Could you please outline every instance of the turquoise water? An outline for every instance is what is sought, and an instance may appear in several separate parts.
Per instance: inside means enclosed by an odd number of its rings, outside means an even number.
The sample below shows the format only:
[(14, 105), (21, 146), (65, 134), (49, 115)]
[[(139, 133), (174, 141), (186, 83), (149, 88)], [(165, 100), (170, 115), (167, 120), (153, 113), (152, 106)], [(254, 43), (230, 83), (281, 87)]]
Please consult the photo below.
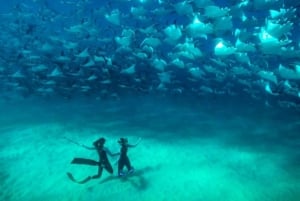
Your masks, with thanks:
[[(101, 1), (83, 0), (63, 0), (59, 1), (41, 0), (14, 0), (0, 4), (0, 201), (119, 201), (184, 201), (300, 201), (300, 84), (299, 2), (290, 0), (223, 1), (219, 0), (160, 1), (118, 0)], [(76, 156), (97, 161), (98, 155), (94, 150), (84, 149), (81, 145), (91, 146), (100, 137), (107, 138), (106, 146), (113, 152), (119, 151), (118, 139), (126, 136), (131, 144), (142, 138), (141, 144), (129, 150), (128, 155), (135, 169), (134, 173), (123, 178), (117, 176), (117, 157), (109, 157), (114, 173), (103, 172), (102, 178), (94, 179), (84, 184), (78, 184), (70, 179), (67, 173), (72, 173), (75, 179), (80, 180), (97, 173), (97, 167), (70, 163)]]
[[(295, 201), (300, 199), (299, 129), (300, 125), (297, 113), (286, 110), (272, 108), (253, 103), (241, 102), (237, 103), (232, 99), (199, 100), (171, 99), (164, 97), (136, 97), (111, 101), (69, 100), (29, 100), (1, 102), (1, 109), (1, 171), (1, 200), (128, 200), (267, 200), (284, 200)], [(80, 143), (89, 145), (101, 136), (107, 137), (107, 146), (114, 151), (118, 150), (117, 138), (128, 137), (130, 142), (135, 142), (140, 136), (143, 142), (129, 152), (129, 157), (136, 170), (134, 174), (122, 179), (104, 172), (101, 178), (84, 184), (76, 184), (69, 180), (65, 173), (70, 171), (79, 179), (96, 173), (96, 168), (69, 164), (73, 157), (97, 158), (96, 153), (84, 149), (63, 139), (64, 136)], [(112, 165), (116, 173), (116, 164)], [(112, 163), (117, 158), (111, 158)]]

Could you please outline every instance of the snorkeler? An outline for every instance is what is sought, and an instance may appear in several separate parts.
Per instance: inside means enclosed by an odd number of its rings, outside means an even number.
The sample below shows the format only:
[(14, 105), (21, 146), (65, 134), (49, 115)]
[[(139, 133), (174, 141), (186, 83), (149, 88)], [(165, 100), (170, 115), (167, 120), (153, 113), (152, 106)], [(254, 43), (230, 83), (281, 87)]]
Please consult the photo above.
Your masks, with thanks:
[[(128, 148), (137, 146), (140, 143), (141, 139), (140, 137), (136, 144), (132, 145), (128, 144), (128, 142), (127, 138), (120, 138), (118, 142), (121, 146), (120, 153), (120, 157), (118, 161), (118, 176), (120, 176), (121, 177), (134, 172), (134, 168), (132, 167), (129, 159), (127, 155)], [(126, 166), (128, 172), (126, 174), (123, 170), (124, 166)]]
[(111, 156), (115, 156), (119, 154), (120, 153), (113, 154), (105, 147), (104, 146), (106, 140), (103, 138), (101, 138), (99, 139), (93, 143), (94, 147), (90, 147), (76, 143), (77, 144), (87, 149), (92, 150), (97, 150), (99, 157), (99, 161), (91, 160), (92, 159), (78, 158), (74, 158), (71, 163), (72, 164), (82, 164), (87, 165), (98, 166), (98, 174), (93, 176), (89, 176), (83, 180), (81, 181), (79, 181), (75, 180), (72, 174), (68, 172), (67, 174), (70, 179), (75, 182), (78, 183), (82, 184), (87, 182), (92, 179), (100, 178), (102, 174), (103, 168), (108, 172), (111, 174), (113, 174), (113, 169), (108, 159), (107, 154), (109, 154)]

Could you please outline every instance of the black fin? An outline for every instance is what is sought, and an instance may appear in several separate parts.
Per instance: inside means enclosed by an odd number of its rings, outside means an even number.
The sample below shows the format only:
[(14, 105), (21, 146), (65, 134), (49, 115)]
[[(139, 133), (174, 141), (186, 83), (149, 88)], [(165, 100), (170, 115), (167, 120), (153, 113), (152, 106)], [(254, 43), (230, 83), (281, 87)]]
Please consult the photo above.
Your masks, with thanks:
[(99, 164), (100, 163), (94, 160), (82, 158), (75, 158), (70, 162), (73, 164), (81, 164), (94, 166), (98, 166)]
[(87, 182), (93, 178), (89, 176), (88, 177), (81, 181), (76, 180), (71, 173), (67, 172), (67, 175), (70, 180), (76, 183), (83, 184)]

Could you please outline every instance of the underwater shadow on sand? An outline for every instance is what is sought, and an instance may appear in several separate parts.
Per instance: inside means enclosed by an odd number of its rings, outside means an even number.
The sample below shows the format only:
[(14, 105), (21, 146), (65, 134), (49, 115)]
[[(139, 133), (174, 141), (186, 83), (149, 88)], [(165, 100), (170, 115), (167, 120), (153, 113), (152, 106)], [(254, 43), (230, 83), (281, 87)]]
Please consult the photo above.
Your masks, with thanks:
[(141, 169), (136, 170), (134, 173), (123, 177), (114, 176), (110, 176), (106, 178), (99, 182), (99, 184), (101, 184), (109, 182), (116, 180), (118, 180), (121, 182), (127, 182), (131, 184), (134, 188), (140, 191), (144, 191), (144, 190), (148, 189), (149, 185), (149, 181), (145, 178), (145, 174), (152, 171), (156, 171), (158, 169), (156, 166), (156, 168), (149, 166), (148, 166)]

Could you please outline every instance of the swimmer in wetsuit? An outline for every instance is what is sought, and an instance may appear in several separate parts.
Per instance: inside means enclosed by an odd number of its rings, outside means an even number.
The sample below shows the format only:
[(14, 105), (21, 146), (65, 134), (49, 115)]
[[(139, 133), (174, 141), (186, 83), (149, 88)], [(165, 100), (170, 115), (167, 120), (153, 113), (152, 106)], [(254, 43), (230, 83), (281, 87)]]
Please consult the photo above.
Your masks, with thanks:
[[(134, 172), (134, 168), (132, 167), (129, 159), (127, 155), (128, 148), (134, 147), (138, 145), (140, 143), (141, 139), (141, 137), (136, 144), (132, 145), (128, 144), (128, 140), (125, 138), (120, 138), (118, 142), (121, 146), (120, 153), (120, 157), (118, 161), (118, 176), (124, 176), (129, 173), (133, 173)], [(126, 166), (128, 173), (125, 173), (123, 170), (124, 166)]]
[(99, 139), (93, 143), (94, 147), (89, 147), (84, 145), (80, 145), (83, 147), (90, 150), (97, 150), (98, 156), (99, 156), (99, 160), (97, 161), (89, 159), (81, 158), (74, 158), (71, 163), (74, 164), (82, 164), (87, 165), (98, 166), (98, 171), (97, 175), (92, 176), (88, 176), (88, 177), (81, 181), (76, 181), (71, 173), (67, 173), (68, 177), (73, 181), (81, 184), (85, 183), (90, 180), (93, 179), (100, 178), (102, 174), (103, 170), (103, 168), (108, 172), (111, 174), (113, 173), (113, 169), (108, 159), (107, 154), (109, 154), (111, 156), (115, 156), (119, 154), (120, 153), (113, 154), (105, 147), (104, 146), (106, 140), (103, 138), (101, 138)]

